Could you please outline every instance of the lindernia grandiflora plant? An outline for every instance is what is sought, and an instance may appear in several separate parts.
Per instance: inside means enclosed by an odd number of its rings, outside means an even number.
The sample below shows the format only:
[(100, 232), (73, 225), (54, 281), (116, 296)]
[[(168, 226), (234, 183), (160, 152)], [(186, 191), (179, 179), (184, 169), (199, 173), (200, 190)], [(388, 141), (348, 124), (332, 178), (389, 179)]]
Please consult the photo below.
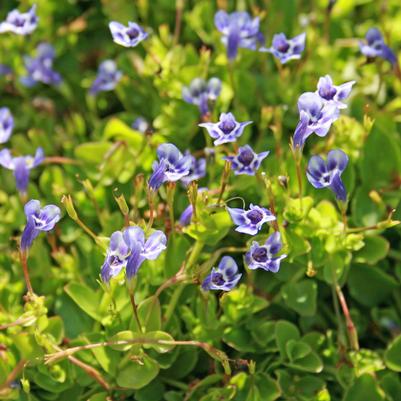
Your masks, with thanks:
[(73, 1), (59, 8), (43, 0), (29, 9), (24, 2), (17, 11), (0, 4), (0, 107), (0, 294), (0, 399), (23, 400), (250, 401), (371, 401), (396, 401), (401, 388), (398, 374), (401, 370), (400, 249), (401, 157), (399, 106), (401, 93), (397, 48), (400, 38), (395, 26), (401, 9), (396, 0), (389, 0), (382, 9), (380, 31), (369, 24), (379, 24), (375, 2), (330, 2), (311, 8), (300, 2), (295, 13), (283, 2), (175, 2), (89, 1), (84, 7)]

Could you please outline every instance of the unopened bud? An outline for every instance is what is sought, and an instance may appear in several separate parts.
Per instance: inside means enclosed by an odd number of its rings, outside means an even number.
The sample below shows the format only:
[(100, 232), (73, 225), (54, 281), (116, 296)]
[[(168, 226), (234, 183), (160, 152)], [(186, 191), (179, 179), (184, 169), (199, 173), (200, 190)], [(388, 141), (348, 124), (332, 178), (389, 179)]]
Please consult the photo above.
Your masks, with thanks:
[(372, 201), (377, 204), (382, 204), (383, 202), (383, 201), (380, 195), (377, 191), (373, 190), (372, 189), (369, 193), (369, 196)]
[(79, 220), (78, 219), (78, 216), (74, 206), (73, 201), (71, 195), (63, 195), (61, 201), (64, 205), (68, 215), (69, 215), (69, 217), (75, 221)]
[(123, 194), (117, 195), (117, 193), (116, 193), (118, 190), (116, 187), (113, 192), (113, 194), (114, 198), (117, 203), (122, 214), (125, 216), (129, 214), (129, 209), (127, 203)]

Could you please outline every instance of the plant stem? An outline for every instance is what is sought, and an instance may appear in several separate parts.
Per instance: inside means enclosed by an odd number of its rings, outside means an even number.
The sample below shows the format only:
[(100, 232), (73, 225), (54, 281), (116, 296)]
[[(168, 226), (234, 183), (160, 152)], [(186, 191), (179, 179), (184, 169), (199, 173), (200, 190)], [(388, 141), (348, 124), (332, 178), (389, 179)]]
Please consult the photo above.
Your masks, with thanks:
[(27, 261), (28, 256), (26, 251), (20, 250), (20, 259), (23, 271), (25, 281), (28, 292), (29, 293), (33, 294), (33, 291), (30, 279)]
[(226, 161), (225, 164), (221, 180), (219, 196), (218, 199), (217, 204), (220, 205), (227, 185), (229, 174), (230, 174), (231, 164), (229, 161)]
[(352, 349), (357, 351), (359, 348), (358, 336), (357, 333), (356, 328), (350, 315), (347, 303), (343, 293), (339, 285), (336, 282), (336, 290), (346, 321), (347, 328), (350, 344)]
[(133, 281), (132, 279), (127, 281), (127, 287), (133, 311), (134, 317), (140, 333), (143, 333), (143, 331), (141, 323), (139, 318), (137, 306), (135, 300), (134, 292), (133, 287)]
[(176, 186), (177, 185), (173, 182), (167, 184), (167, 200), (169, 216), (171, 228), (174, 233), (175, 220), (174, 217), (174, 198)]
[(176, 0), (176, 9), (175, 24), (174, 37), (173, 42), (174, 46), (178, 44), (181, 30), (182, 18), (185, 0)]
[(299, 191), (298, 195), (300, 204), (300, 207), (301, 213), (303, 208), (302, 201), (303, 192), (302, 177), (301, 167), (302, 157), (302, 149), (298, 148), (298, 146), (295, 150), (291, 144), (291, 146), (292, 154), (295, 162), (297, 178), (298, 182)]

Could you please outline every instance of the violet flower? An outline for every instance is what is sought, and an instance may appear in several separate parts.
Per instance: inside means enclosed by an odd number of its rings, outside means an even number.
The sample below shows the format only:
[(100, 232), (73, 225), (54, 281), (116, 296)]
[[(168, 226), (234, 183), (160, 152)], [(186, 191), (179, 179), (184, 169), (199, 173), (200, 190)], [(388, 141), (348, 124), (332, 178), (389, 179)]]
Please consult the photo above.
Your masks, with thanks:
[(216, 101), (221, 91), (221, 82), (218, 78), (212, 77), (207, 82), (201, 78), (197, 78), (193, 79), (188, 87), (184, 86), (182, 89), (182, 96), (184, 101), (190, 104), (197, 105), (202, 116), (206, 115), (210, 110), (210, 104)]
[(284, 64), (293, 59), (300, 59), (305, 47), (305, 42), (306, 36), (305, 32), (290, 39), (287, 39), (285, 33), (280, 33), (274, 35), (271, 48), (263, 47), (259, 49), (262, 52), (267, 52), (271, 53), (275, 57), (280, 60), (281, 64)]
[(348, 163), (348, 157), (342, 150), (336, 149), (338, 150), (331, 150), (328, 154), (326, 163), (320, 156), (312, 156), (308, 163), (307, 172), (307, 177), (310, 183), (316, 188), (330, 188), (334, 193), (338, 200), (345, 202), (347, 198), (347, 193), (341, 177), (341, 175), (345, 169)]
[(137, 131), (143, 133), (141, 134), (145, 134), (151, 127), (151, 126), (147, 120), (143, 117), (137, 117), (132, 124), (131, 127)]
[(190, 203), (182, 213), (179, 219), (179, 224), (183, 227), (188, 226), (191, 222), (193, 214), (193, 207)]
[(42, 231), (47, 232), (53, 229), (55, 225), (60, 219), (60, 208), (54, 205), (46, 205), (42, 209), (39, 200), (31, 200), (25, 204), (24, 209), (27, 221), (27, 223), (21, 237), (21, 250), (24, 252), (30, 248), (34, 240), (39, 234)]
[(276, 218), (269, 210), (256, 205), (250, 204), (250, 208), (246, 210), (239, 208), (227, 208), (228, 211), (235, 225), (237, 225), (236, 231), (239, 232), (251, 235), (256, 235), (261, 229), (264, 223), (276, 220)]
[(7, 107), (3, 107), (1, 108), (0, 109), (0, 143), (4, 143), (7, 142), (11, 135), (14, 127), (14, 120), (12, 115), (10, 111)]
[(94, 95), (101, 91), (110, 91), (114, 89), (120, 80), (122, 76), (122, 72), (117, 69), (116, 63), (112, 60), (105, 60), (100, 64), (97, 75), (94, 81), (91, 86), (90, 91), (91, 94)]
[(350, 94), (355, 81), (350, 81), (346, 83), (337, 86), (333, 84), (332, 78), (328, 75), (324, 75), (326, 76), (320, 78), (318, 82), (316, 94), (319, 95), (323, 102), (328, 102), (333, 104), (339, 109), (343, 109), (348, 107), (343, 101), (343, 100), (347, 99)]
[(141, 26), (136, 23), (132, 22), (128, 22), (128, 26), (124, 26), (124, 25), (118, 22), (113, 21), (109, 23), (109, 28), (111, 32), (114, 42), (122, 46), (127, 47), (134, 47), (147, 38), (148, 34)]
[(18, 35), (27, 35), (31, 33), (36, 29), (38, 22), (38, 18), (36, 14), (36, 5), (33, 5), (29, 11), (24, 13), (19, 12), (18, 10), (14, 10), (8, 13), (6, 20), (0, 23), (0, 33), (10, 32), (14, 33)]
[(161, 144), (156, 151), (160, 162), (153, 162), (153, 173), (149, 180), (149, 186), (151, 189), (156, 191), (164, 182), (175, 182), (181, 179), (185, 176), (189, 175), (192, 163), (192, 159), (190, 155), (183, 156), (176, 146), (170, 143), (165, 144)]
[(271, 152), (267, 151), (256, 154), (248, 144), (244, 146), (239, 148), (238, 154), (234, 156), (228, 156), (224, 157), (224, 159), (231, 162), (231, 167), (234, 171), (235, 175), (247, 174), (248, 175), (254, 175), (259, 168), (262, 162), (267, 156)]
[(215, 139), (214, 144), (215, 146), (226, 143), (230, 142), (234, 142), (242, 135), (244, 128), (248, 125), (252, 123), (252, 121), (241, 122), (237, 122), (233, 114), (231, 113), (222, 113), (219, 118), (219, 122), (213, 123), (208, 122), (199, 124), (200, 127), (206, 128), (210, 136)]
[(393, 50), (385, 44), (383, 37), (380, 31), (376, 28), (370, 28), (365, 36), (366, 42), (360, 41), (359, 46), (361, 53), (367, 57), (368, 59), (372, 59), (378, 57), (388, 61), (393, 65), (395, 65), (397, 61), (397, 57)]
[(16, 186), (19, 192), (25, 193), (28, 185), (29, 180), (30, 170), (35, 167), (42, 163), (44, 159), (43, 149), (39, 147), (36, 151), (35, 156), (25, 156), (13, 157), (8, 149), (4, 149), (0, 151), (0, 165), (8, 169), (13, 171), (16, 182)]
[(206, 277), (202, 283), (202, 289), (205, 291), (211, 290), (215, 290), (230, 291), (236, 286), (240, 279), (242, 275), (241, 273), (238, 273), (238, 267), (235, 261), (232, 257), (228, 256), (224, 256), (221, 260), (217, 268), (213, 268), (210, 274)]
[(288, 256), (284, 254), (277, 257), (277, 255), (280, 251), (282, 247), (281, 237), (279, 232), (275, 232), (271, 234), (263, 245), (259, 245), (256, 241), (252, 242), (250, 249), (246, 254), (245, 259), (248, 266), (251, 270), (257, 269), (261, 269), (275, 273), (279, 271), (280, 265), (281, 260)]
[(146, 240), (144, 232), (139, 226), (131, 226), (122, 231), (116, 231), (111, 235), (110, 242), (105, 261), (101, 269), (101, 277), (103, 282), (108, 283), (110, 279), (118, 275), (124, 267), (126, 270), (126, 276), (129, 280), (136, 275), (140, 267), (145, 260), (153, 260), (157, 259), (161, 252), (166, 249), (167, 238), (162, 231), (156, 230)]
[(307, 92), (300, 96), (298, 103), (298, 107), (300, 115), (300, 120), (296, 128), (293, 138), (293, 146), (302, 148), (306, 140), (312, 133), (316, 133), (318, 136), (322, 137), (326, 136), (332, 124), (339, 116), (339, 111), (336, 105), (332, 102), (323, 101), (323, 100), (317, 93)]
[(206, 175), (206, 160), (205, 158), (201, 158), (197, 159), (193, 156), (191, 155), (189, 151), (185, 151), (185, 156), (189, 156), (191, 160), (191, 164), (189, 170), (189, 174), (181, 178), (181, 182), (185, 185), (183, 186), (187, 186), (193, 181), (194, 181), (198, 180), (202, 178)]
[(19, 79), (24, 86), (31, 87), (35, 85), (39, 82), (50, 85), (57, 85), (61, 83), (61, 78), (60, 74), (53, 70), (53, 62), (55, 55), (54, 48), (50, 44), (42, 43), (36, 47), (36, 57), (24, 57), (25, 66), (27, 70), (28, 75)]
[(264, 40), (263, 35), (259, 30), (259, 17), (252, 19), (247, 12), (234, 12), (229, 14), (225, 11), (221, 10), (215, 14), (214, 20), (216, 28), (222, 33), (222, 41), (227, 49), (227, 56), (229, 60), (234, 60), (236, 57), (238, 52), (238, 48), (245, 48), (253, 50), (256, 50), (258, 44), (262, 44)]

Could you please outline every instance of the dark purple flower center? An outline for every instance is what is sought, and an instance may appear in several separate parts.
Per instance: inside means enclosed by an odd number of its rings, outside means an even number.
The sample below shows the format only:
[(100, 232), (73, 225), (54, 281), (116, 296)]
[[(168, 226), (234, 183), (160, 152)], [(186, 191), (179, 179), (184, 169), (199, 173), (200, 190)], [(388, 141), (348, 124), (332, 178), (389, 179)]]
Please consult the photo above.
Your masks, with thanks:
[(219, 124), (219, 127), (223, 132), (226, 135), (230, 134), (234, 129), (236, 125), (234, 121), (230, 119), (227, 119)]
[(256, 261), (260, 263), (263, 263), (267, 261), (268, 259), (268, 253), (266, 248), (262, 247), (259, 247), (255, 249), (252, 254), (252, 258)]
[(117, 266), (122, 264), (123, 262), (117, 255), (113, 255), (109, 257), (109, 262), (110, 266)]
[(126, 33), (127, 33), (128, 36), (131, 40), (137, 38), (139, 36), (139, 32), (138, 29), (134, 28), (129, 28), (131, 29), (128, 29)]
[(241, 153), (238, 156), (238, 161), (244, 165), (245, 166), (249, 166), (252, 162), (254, 159), (254, 153), (249, 149), (245, 149), (239, 152)]
[(283, 40), (276, 44), (275, 46), (278, 51), (282, 53), (286, 53), (290, 47), (290, 44), (286, 41)]
[(25, 19), (23, 18), (16, 18), (13, 22), (13, 24), (17, 27), (23, 27), (25, 24)]
[(211, 278), (212, 283), (219, 286), (224, 285), (225, 281), (223, 275), (220, 273), (214, 273), (212, 276), (212, 280)]
[(256, 224), (260, 222), (262, 220), (263, 216), (263, 214), (259, 211), (254, 209), (254, 210), (249, 211), (246, 215), (248, 217), (252, 224)]
[(332, 100), (337, 92), (336, 88), (335, 88), (332, 86), (327, 86), (327, 87), (319, 89), (319, 95), (323, 98), (327, 100)]

